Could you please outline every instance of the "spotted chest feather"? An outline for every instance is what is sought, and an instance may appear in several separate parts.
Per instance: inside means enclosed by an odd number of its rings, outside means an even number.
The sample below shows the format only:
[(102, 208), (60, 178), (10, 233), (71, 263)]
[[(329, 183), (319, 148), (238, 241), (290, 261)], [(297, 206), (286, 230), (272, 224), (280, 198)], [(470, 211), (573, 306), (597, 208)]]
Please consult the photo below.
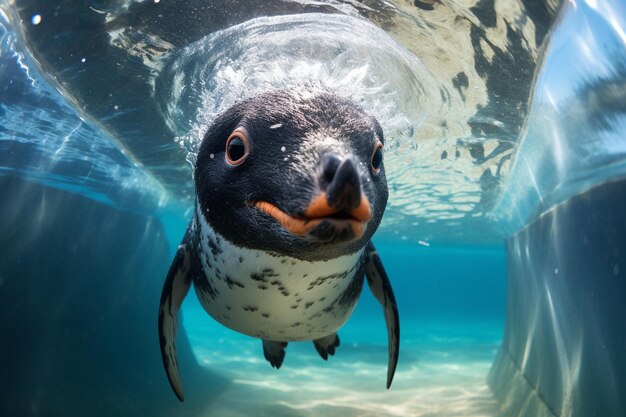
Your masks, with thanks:
[(196, 256), (196, 270), (193, 277), (197, 294), (205, 310), (215, 319), (224, 325), (238, 332), (267, 340), (282, 341), (311, 340), (326, 336), (336, 331), (347, 321), (361, 292), (364, 276), (362, 251), (325, 261), (311, 262), (267, 252), (239, 247), (231, 243), (212, 229), (201, 214), (196, 211), (191, 227)]

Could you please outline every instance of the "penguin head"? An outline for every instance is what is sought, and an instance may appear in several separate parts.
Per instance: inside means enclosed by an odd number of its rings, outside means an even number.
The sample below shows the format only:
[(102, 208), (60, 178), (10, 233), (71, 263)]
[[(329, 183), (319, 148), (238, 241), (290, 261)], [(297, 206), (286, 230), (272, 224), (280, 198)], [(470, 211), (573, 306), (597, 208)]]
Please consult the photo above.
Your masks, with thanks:
[(238, 103), (220, 114), (209, 128), (200, 146), (194, 173), (199, 210), (212, 228), (235, 245), (251, 249), (257, 249), (310, 261), (329, 259), (358, 251), (365, 246), (380, 224), (388, 197), (383, 158), (383, 133), (380, 124), (350, 100), (338, 97), (324, 87), (309, 85), (301, 87), (266, 92)]

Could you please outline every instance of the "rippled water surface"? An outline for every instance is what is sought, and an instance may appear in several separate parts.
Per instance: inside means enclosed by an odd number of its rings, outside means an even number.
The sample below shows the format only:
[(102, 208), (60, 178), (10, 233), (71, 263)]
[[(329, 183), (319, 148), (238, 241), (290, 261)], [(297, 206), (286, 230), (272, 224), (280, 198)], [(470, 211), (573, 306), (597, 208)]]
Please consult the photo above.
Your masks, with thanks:
[[(23, 0), (14, 7), (4, 6), (6, 25), (21, 19), (20, 29), (7, 35), (7, 48), (18, 53), (29, 47), (22, 60), (31, 66), (34, 78), (43, 77), (73, 102), (77, 115), (108, 135), (134, 165), (138, 165), (165, 188), (165, 199), (189, 207), (191, 191), (190, 170), (184, 159), (193, 159), (194, 147), (214, 115), (236, 101), (260, 91), (310, 81), (323, 82), (340, 94), (354, 99), (381, 120), (387, 139), (387, 168), (392, 196), (382, 233), (444, 242), (465, 241), (485, 244), (497, 242), (505, 233), (488, 217), (501, 190), (527, 111), (533, 76), (540, 58), (540, 47), (556, 14), (557, 3), (535, 4), (531, 14), (523, 2), (497, 2), (491, 7), (457, 3), (411, 4), (407, 2), (265, 2), (252, 9), (243, 2), (216, 3), (192, 2), (103, 2), (62, 6)], [(65, 42), (65, 38), (92, 40), (88, 42)], [(34, 25), (33, 16), (42, 16)]]

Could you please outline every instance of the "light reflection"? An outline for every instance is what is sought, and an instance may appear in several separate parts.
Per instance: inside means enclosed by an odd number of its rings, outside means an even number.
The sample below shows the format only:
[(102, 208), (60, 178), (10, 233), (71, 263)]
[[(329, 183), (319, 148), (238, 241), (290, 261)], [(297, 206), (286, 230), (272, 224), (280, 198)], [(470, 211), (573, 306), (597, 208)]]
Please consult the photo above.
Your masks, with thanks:
[[(357, 416), (422, 417), (437, 415), (449, 417), (499, 417), (497, 404), (486, 385), (485, 377), (490, 367), (500, 335), (500, 325), (482, 323), (451, 325), (444, 323), (413, 320), (404, 321), (402, 356), (391, 390), (385, 390), (383, 378), (386, 373), (386, 337), (380, 333), (380, 340), (372, 338), (370, 326), (365, 322), (349, 323), (341, 332), (342, 343), (336, 354), (327, 361), (321, 360), (310, 343), (289, 343), (284, 364), (280, 370), (271, 369), (264, 359), (259, 341), (224, 330), (210, 322), (198, 308), (198, 315), (189, 305), (184, 324), (196, 357), (211, 369), (232, 379), (233, 385), (221, 396), (220, 401), (207, 408), (205, 415), (234, 415), (285, 416), (295, 417), (319, 415), (349, 417)], [(217, 346), (206, 341), (219, 338), (224, 331), (224, 343)]]
[(489, 378), (491, 388), (502, 403), (503, 410), (508, 414), (525, 417), (547, 416), (622, 415), (626, 407), (623, 396), (624, 383), (623, 338), (624, 308), (621, 296), (624, 292), (623, 282), (615, 280), (611, 266), (623, 259), (625, 230), (621, 221), (626, 204), (624, 180), (607, 183), (574, 197), (545, 213), (509, 240), (509, 290), (505, 338)]
[(533, 218), (570, 197), (600, 183), (623, 175), (623, 163), (614, 163), (626, 159), (626, 147), (617, 145), (612, 137), (624, 137), (625, 115), (623, 108), (623, 98), (615, 92), (623, 90), (626, 68), (623, 64), (626, 53), (624, 38), (624, 24), (626, 18), (621, 1), (600, 0), (592, 3), (580, 1), (575, 8), (570, 2), (563, 7), (559, 21), (549, 41), (542, 67), (538, 73), (526, 127), (516, 151), (510, 174), (491, 214), (492, 218), (507, 224), (510, 232), (521, 229)]

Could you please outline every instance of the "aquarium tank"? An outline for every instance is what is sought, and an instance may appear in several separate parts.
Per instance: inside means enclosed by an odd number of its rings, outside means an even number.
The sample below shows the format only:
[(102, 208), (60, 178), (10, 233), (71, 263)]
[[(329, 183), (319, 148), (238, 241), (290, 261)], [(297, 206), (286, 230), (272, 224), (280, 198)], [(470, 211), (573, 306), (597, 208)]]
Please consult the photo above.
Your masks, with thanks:
[[(215, 0), (0, 0), (0, 416), (64, 416), (622, 417), (626, 414), (626, 4), (621, 0)], [(285, 244), (238, 231), (216, 242), (192, 241), (184, 233), (207, 228), (194, 183), (217, 177), (217, 169), (193, 176), (202, 141), (210, 127), (224, 122), (223, 111), (275, 91), (291, 91), (302, 99), (314, 84), (377, 120), (384, 146), (368, 149), (374, 174), (384, 161), (388, 198), (384, 215), (371, 241), (380, 258), (365, 243), (350, 250), (357, 284), (368, 275), (360, 298), (336, 340), (317, 348), (306, 338), (323, 315), (321, 298), (278, 317), (293, 320), (310, 310), (312, 323), (286, 346), (231, 330), (207, 314), (201, 302), (222, 302), (199, 281), (182, 302), (181, 283), (189, 284), (189, 260), (218, 256), (252, 266), (260, 252), (222, 252), (251, 238), (261, 252), (282, 259), (271, 248)], [(313, 154), (288, 148), (295, 139), (287, 131), (283, 148), (264, 157), (268, 171), (278, 175), (309, 160)], [(370, 180), (359, 180), (360, 164), (325, 158), (349, 183), (370, 191)], [(276, 271), (265, 270), (255, 283), (290, 295), (294, 280), (270, 281), (270, 276), (288, 271), (276, 261)], [(293, 264), (322, 271), (335, 261), (330, 255), (309, 266), (309, 252), (292, 250)], [(252, 278), (234, 269), (233, 277), (223, 278), (232, 300)], [(273, 318), (251, 304), (242, 305), (256, 329)], [(244, 160), (248, 137), (235, 134), (232, 162)], [(176, 365), (185, 399), (180, 402), (167, 377)], [(299, 188), (286, 179), (272, 193), (281, 199)], [(400, 349), (391, 387), (386, 384), (397, 340)], [(217, 184), (206, 204), (223, 201), (227, 194)], [(239, 190), (266, 179), (258, 173), (245, 179)], [(295, 218), (266, 209), (291, 228)], [(333, 221), (355, 221), (345, 209)], [(265, 357), (287, 353), (275, 367)], [(260, 107), (273, 112), (280, 105), (270, 100)], [(271, 307), (287, 309), (279, 295)], [(357, 123), (348, 117), (337, 129)], [(331, 180), (323, 167), (320, 181)], [(206, 263), (193, 270), (212, 270)]]

